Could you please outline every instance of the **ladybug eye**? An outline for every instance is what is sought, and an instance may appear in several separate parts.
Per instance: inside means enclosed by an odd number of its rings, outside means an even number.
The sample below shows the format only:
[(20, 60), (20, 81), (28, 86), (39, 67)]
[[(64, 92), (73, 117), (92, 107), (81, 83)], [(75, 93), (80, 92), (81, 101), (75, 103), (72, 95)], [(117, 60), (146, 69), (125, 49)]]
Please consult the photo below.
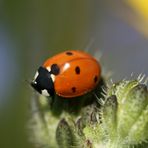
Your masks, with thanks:
[(51, 73), (55, 75), (58, 75), (60, 73), (60, 69), (58, 65), (56, 64), (52, 64), (51, 67)]

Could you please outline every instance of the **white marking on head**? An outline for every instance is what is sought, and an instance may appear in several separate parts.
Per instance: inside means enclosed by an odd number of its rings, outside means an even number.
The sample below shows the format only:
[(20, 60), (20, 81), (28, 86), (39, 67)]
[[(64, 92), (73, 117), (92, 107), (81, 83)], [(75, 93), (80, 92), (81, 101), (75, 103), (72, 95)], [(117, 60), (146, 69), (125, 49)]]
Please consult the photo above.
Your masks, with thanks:
[(50, 96), (50, 95), (46, 89), (45, 89), (43, 90), (42, 91), (42, 95), (46, 96)]
[(47, 67), (46, 69), (50, 72), (51, 72), (51, 67)]
[[(55, 81), (55, 76), (56, 75), (52, 74), (50, 75), (53, 82)], [(51, 72), (51, 67), (47, 67), (46, 69), (50, 72)]]
[(36, 80), (36, 78), (37, 78), (39, 74), (38, 71), (35, 73), (34, 80)]
[(55, 75), (52, 74), (50, 75), (53, 82), (55, 81)]
[(70, 64), (68, 63), (66, 63), (63, 68), (63, 71), (67, 70), (70, 66)]

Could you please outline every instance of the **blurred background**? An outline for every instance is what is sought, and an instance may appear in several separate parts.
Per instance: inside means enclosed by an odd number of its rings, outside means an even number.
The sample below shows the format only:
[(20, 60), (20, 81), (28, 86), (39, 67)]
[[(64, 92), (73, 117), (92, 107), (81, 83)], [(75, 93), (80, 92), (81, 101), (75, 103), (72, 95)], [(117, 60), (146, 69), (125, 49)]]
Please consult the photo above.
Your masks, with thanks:
[(36, 70), (43, 62), (47, 58), (61, 51), (68, 49), (84, 49), (93, 55), (98, 59), (100, 51), (102, 54), (101, 63), (105, 68), (113, 72), (112, 79), (116, 81), (126, 78), (130, 78), (132, 72), (136, 77), (141, 73), (148, 75), (148, 0), (109, 0), (111, 1), (87, 0), (72, 1), (66, 0), (60, 1), (56, 0), (52, 1), (48, 0), (12, 0), (0, 0), (0, 82), (0, 148), (34, 148), (32, 144), (28, 140), (27, 130), (26, 125), (28, 120), (29, 114), (30, 99), (32, 94), (32, 90), (25, 80), (31, 80)]

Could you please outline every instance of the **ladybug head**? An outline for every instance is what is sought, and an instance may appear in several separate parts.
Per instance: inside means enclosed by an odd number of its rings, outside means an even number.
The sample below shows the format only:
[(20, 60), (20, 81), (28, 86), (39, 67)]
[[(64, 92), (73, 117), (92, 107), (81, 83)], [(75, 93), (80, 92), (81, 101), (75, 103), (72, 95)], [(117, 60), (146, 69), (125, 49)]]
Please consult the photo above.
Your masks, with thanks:
[(54, 75), (50, 73), (47, 69), (43, 67), (39, 67), (39, 68), (35, 75), (34, 79), (31, 83), (31, 85), (36, 91), (45, 96), (53, 96), (55, 91), (54, 90), (54, 86), (53, 78), (52, 76)]

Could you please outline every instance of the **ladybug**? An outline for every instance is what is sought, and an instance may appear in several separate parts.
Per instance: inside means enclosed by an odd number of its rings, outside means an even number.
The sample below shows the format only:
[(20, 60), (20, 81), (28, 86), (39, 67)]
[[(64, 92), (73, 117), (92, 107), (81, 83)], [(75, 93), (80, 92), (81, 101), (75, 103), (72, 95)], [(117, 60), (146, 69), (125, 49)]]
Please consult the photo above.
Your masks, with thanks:
[(74, 50), (70, 50), (63, 52), (56, 55), (46, 60), (43, 65), (39, 67), (38, 71), (37, 71), (33, 80), (30, 85), (37, 91), (45, 96), (53, 96), (56, 94), (59, 96), (66, 98), (71, 98), (80, 96), (85, 94), (89, 92), (95, 88), (99, 81), (101, 73), (101, 68), (99, 62), (94, 58), (90, 55), (82, 51)]

